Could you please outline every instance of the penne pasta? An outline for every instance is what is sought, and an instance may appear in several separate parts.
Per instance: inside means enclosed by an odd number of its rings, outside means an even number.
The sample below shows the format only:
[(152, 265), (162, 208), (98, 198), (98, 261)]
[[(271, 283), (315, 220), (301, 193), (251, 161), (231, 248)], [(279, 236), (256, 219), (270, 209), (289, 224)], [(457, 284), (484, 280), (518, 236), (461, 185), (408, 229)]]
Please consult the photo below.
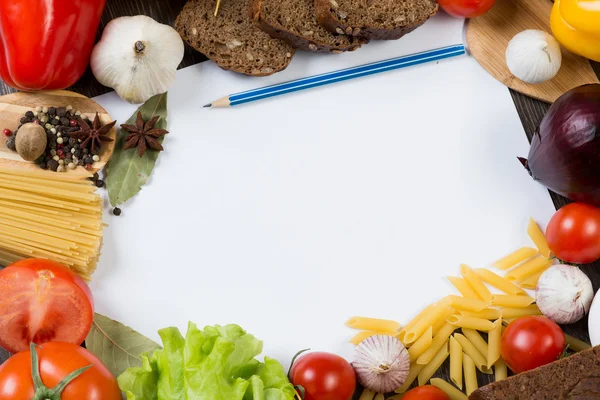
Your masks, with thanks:
[(400, 340), (405, 344), (406, 344), (404, 338), (405, 335), (407, 330), (412, 328), (423, 316), (428, 314), (433, 311), (434, 307), (435, 309), (435, 304), (430, 304), (424, 309), (416, 316), (402, 329), (400, 331), (398, 335), (399, 340)]
[(441, 315), (439, 320), (435, 322), (432, 326), (432, 333), (435, 335), (446, 323), (446, 319), (450, 316), (457, 312), (454, 308), (450, 307), (448, 307), (445, 312)]
[(450, 324), (445, 324), (433, 338), (431, 346), (417, 359), (416, 363), (420, 365), (424, 365), (428, 364), (439, 350), (447, 341), (450, 336), (456, 328)]
[(528, 295), (493, 295), (491, 304), (494, 306), (505, 307), (521, 308), (526, 307), (532, 304), (536, 300)]
[(507, 270), (517, 265), (526, 260), (539, 254), (537, 250), (530, 247), (523, 247), (496, 261), (491, 265), (502, 270)]
[(535, 274), (530, 276), (519, 282), (519, 286), (525, 289), (535, 290), (540, 277), (548, 268), (545, 269)]
[(447, 278), (451, 283), (459, 292), (463, 297), (475, 299), (479, 300), (479, 296), (477, 294), (469, 285), (465, 280), (465, 279), (460, 277), (448, 276)]
[(444, 392), (449, 396), (450, 400), (468, 400), (467, 396), (463, 393), (451, 385), (447, 382), (440, 378), (432, 378), (430, 384), (440, 389)]
[(462, 347), (458, 341), (452, 336), (449, 338), (450, 360), (450, 378), (452, 382), (457, 387), (462, 390), (463, 386), (463, 354)]
[(494, 366), (495, 377), (495, 381), (498, 381), (503, 380), (507, 378), (507, 367), (503, 359), (501, 358), (496, 361), (496, 362)]
[(351, 318), (346, 322), (346, 326), (354, 329), (370, 331), (384, 332), (397, 333), (401, 329), (401, 325), (398, 322), (390, 320), (380, 319), (356, 316)]
[(394, 333), (387, 332), (369, 331), (362, 331), (360, 332), (359, 332), (350, 339), (349, 342), (350, 343), (357, 345), (369, 337), (376, 335), (383, 335), (394, 336)]
[(404, 393), (399, 393), (401, 394), (396, 394), (390, 397), (389, 396), (387, 400), (400, 400), (404, 397)]
[[(464, 328), (461, 330), (463, 334), (475, 347), (482, 355), (487, 356), (488, 352), (488, 344), (476, 330)], [(489, 363), (488, 366), (489, 368)]]
[(486, 374), (490, 374), (491, 370), (487, 366), (487, 360), (465, 336), (461, 334), (457, 333), (453, 337), (461, 344), (464, 353), (468, 355), (474, 362), (477, 369)]
[(395, 390), (396, 393), (405, 393), (415, 380), (425, 365), (420, 365), (416, 363), (411, 363), (408, 376), (404, 382), (400, 387)]
[(415, 323), (413, 327), (407, 330), (405, 334), (404, 339), (405, 344), (409, 344), (414, 342), (418, 338), (431, 326), (439, 319), (443, 316), (450, 304), (450, 302), (448, 299), (444, 298), (437, 303), (430, 313), (424, 315)]
[(486, 332), (494, 328), (493, 323), (487, 320), (480, 318), (470, 317), (462, 315), (455, 314), (448, 317), (446, 321), (456, 327), (466, 328), (473, 329)]
[(536, 304), (531, 305), (526, 307), (520, 308), (504, 308), (501, 310), (502, 318), (505, 319), (511, 319), (531, 315), (543, 315)]
[(419, 387), (427, 383), (436, 371), (440, 368), (444, 361), (448, 358), (449, 354), (448, 348), (448, 344), (447, 340), (444, 344), (434, 356), (428, 364), (424, 366), (424, 367), (418, 375), (418, 381)]
[(469, 395), (473, 392), (478, 388), (475, 365), (473, 360), (467, 354), (463, 354), (463, 363), (465, 383), (465, 390), (467, 395)]
[(488, 303), (478, 299), (467, 298), (454, 295), (450, 295), (445, 297), (450, 303), (454, 308), (465, 311), (470, 311), (474, 312), (484, 310), (488, 305)]
[[(494, 323), (494, 329), (488, 332), (488, 338), (487, 361), (487, 366), (490, 368), (495, 364), (498, 359), (500, 359), (500, 350), (502, 330), (502, 318), (498, 318)], [(484, 355), (487, 353), (483, 353)]]
[(410, 357), (412, 363), (431, 346), (433, 338), (432, 327), (429, 327), (425, 332), (419, 339), (414, 342), (408, 350)]
[(533, 242), (536, 246), (539, 252), (547, 259), (549, 259), (551, 254), (549, 247), (544, 234), (535, 221), (531, 218), (530, 218), (527, 229), (527, 232)]
[(572, 336), (565, 334), (566, 343), (569, 347), (569, 349), (574, 350), (572, 351), (579, 352), (590, 348), (593, 347), (589, 344)]
[(465, 280), (477, 294), (480, 299), (489, 304), (490, 300), (491, 302), (492, 295), (488, 288), (484, 285), (481, 279), (474, 272), (471, 268), (464, 264), (463, 263), (460, 267), (461, 274)]
[(360, 397), (359, 396), (359, 400), (374, 400), (375, 394), (376, 393), (368, 389), (364, 389)]
[(385, 397), (383, 393), (378, 393), (374, 398), (374, 400), (385, 400)]
[(548, 268), (552, 264), (552, 260), (550, 260), (543, 256), (538, 256), (516, 267), (510, 271), (506, 274), (506, 278), (510, 281), (515, 281), (519, 282), (524, 280), (531, 276), (536, 274)]
[(480, 268), (473, 271), (481, 278), (481, 280), (500, 290), (509, 295), (526, 295), (526, 292), (518, 286), (504, 278), (487, 269)]
[(480, 318), (490, 320), (495, 320), (501, 317), (501, 312), (499, 309), (491, 308), (486, 308), (486, 309), (479, 311), (475, 312), (467, 311), (460, 311), (461, 314), (465, 316)]

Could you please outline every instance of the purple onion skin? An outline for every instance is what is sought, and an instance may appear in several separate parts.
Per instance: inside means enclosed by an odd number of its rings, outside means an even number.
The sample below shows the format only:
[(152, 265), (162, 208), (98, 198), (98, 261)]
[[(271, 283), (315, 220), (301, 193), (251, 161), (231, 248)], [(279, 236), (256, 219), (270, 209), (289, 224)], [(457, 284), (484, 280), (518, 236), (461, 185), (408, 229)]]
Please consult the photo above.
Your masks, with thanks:
[(540, 124), (539, 130), (533, 136), (528, 160), (519, 158), (534, 179), (553, 191), (573, 200), (600, 206), (600, 84), (590, 84), (573, 89), (563, 95), (552, 105)]

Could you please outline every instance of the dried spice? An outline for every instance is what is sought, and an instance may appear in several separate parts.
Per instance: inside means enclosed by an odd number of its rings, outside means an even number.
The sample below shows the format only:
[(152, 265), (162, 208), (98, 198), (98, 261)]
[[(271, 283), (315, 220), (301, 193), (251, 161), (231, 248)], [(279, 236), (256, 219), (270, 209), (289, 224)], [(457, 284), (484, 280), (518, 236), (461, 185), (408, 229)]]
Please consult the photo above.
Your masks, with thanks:
[(126, 150), (137, 147), (140, 158), (143, 156), (147, 148), (158, 151), (162, 151), (163, 149), (162, 145), (156, 140), (169, 132), (164, 129), (155, 128), (156, 123), (160, 118), (159, 114), (146, 122), (143, 120), (142, 113), (138, 111), (135, 125), (122, 124), (120, 127), (129, 133), (124, 148)]
[[(82, 119), (78, 115), (77, 120), (80, 130), (75, 132), (69, 133), (69, 137), (82, 140), (81, 146), (86, 149), (89, 143), (91, 146), (92, 153), (96, 153), (96, 145), (99, 151), (102, 145), (102, 142), (111, 142), (114, 140), (107, 135), (112, 128), (116, 123), (116, 121), (103, 125), (102, 126), (97, 112), (91, 127)], [(57, 121), (54, 118), (53, 121)]]

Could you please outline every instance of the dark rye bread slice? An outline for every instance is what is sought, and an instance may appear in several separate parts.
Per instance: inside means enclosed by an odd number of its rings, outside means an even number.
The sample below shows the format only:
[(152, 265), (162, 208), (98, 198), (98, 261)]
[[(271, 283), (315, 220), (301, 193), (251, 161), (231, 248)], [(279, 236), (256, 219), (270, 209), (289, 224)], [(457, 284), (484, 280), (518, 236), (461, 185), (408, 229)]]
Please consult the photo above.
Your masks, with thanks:
[(273, 38), (263, 31), (253, 22), (250, 12), (250, 0), (222, 0), (217, 17), (213, 16), (217, 0), (189, 0), (175, 21), (175, 28), (186, 42), (209, 58), (217, 63), (221, 68), (253, 76), (266, 76), (285, 69), (289, 64), (296, 50), (284, 41)]
[(390, 40), (397, 39), (412, 31), (423, 24), (437, 12), (438, 6), (436, 0), (315, 0), (317, 21), (331, 32), (344, 32), (349, 35), (358, 36), (376, 40)]
[(296, 0), (292, 1), (272, 0), (252, 0), (252, 12), (254, 20), (259, 23), (261, 28), (273, 37), (284, 40), (297, 48), (307, 51), (337, 53), (356, 50), (363, 44), (368, 43), (368, 40), (347, 35), (329, 32), (318, 23), (315, 15), (314, 0)]
[(600, 345), (593, 348), (562, 359), (530, 371), (518, 374), (507, 379), (493, 383), (478, 389), (469, 396), (469, 400), (559, 400), (563, 399), (574, 400), (585, 400), (600, 399)]

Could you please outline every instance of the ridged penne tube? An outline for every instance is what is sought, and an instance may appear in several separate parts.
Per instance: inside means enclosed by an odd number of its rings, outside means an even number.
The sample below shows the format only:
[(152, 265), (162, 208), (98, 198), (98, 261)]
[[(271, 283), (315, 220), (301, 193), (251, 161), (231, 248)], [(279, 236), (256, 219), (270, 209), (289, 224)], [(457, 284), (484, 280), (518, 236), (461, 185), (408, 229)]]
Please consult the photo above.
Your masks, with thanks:
[(451, 385), (447, 382), (440, 378), (432, 378), (430, 382), (432, 386), (434, 386), (440, 389), (444, 392), (449, 396), (450, 400), (468, 400), (467, 396), (463, 393)]
[(359, 396), (359, 400), (374, 400), (376, 393), (368, 389), (364, 389), (360, 397)]
[(518, 286), (504, 278), (487, 269), (480, 268), (473, 271), (485, 282), (509, 295), (526, 295), (526, 292)]
[(537, 273), (526, 278), (518, 283), (520, 287), (524, 289), (535, 290), (540, 277), (549, 267)]
[(476, 370), (474, 362), (470, 356), (466, 354), (463, 354), (463, 363), (465, 383), (465, 390), (467, 395), (469, 395), (476, 390), (478, 387), (476, 375)]
[(450, 359), (450, 379), (458, 388), (462, 390), (463, 386), (463, 354), (462, 347), (458, 341), (451, 335), (449, 339)]
[(422, 336), (413, 343), (408, 350), (410, 356), (411, 362), (416, 361), (421, 354), (422, 354), (431, 346), (433, 339), (432, 327), (429, 327)]
[(400, 387), (395, 390), (396, 393), (405, 393), (415, 380), (421, 371), (425, 366), (426, 365), (420, 365), (415, 363), (411, 363), (408, 376), (404, 382)]
[(401, 329), (398, 335), (399, 340), (405, 344), (406, 344), (404, 337), (408, 329), (412, 329), (412, 328), (423, 316), (428, 314), (433, 311), (434, 307), (435, 309), (435, 304), (434, 303), (429, 305), (425, 308), (410, 321), (405, 327)]
[(498, 381), (503, 380), (507, 378), (507, 367), (503, 359), (501, 358), (496, 361), (496, 362), (494, 366), (495, 380), (496, 381)]
[(413, 342), (418, 338), (444, 314), (446, 310), (450, 305), (450, 301), (446, 299), (441, 299), (435, 306), (430, 313), (424, 315), (416, 322), (412, 328), (406, 330), (404, 337), (405, 344), (409, 344)]
[(488, 288), (485, 286), (480, 278), (468, 265), (462, 264), (460, 267), (461, 274), (465, 280), (477, 294), (480, 299), (489, 304), (490, 300), (491, 302), (492, 295)]
[(351, 318), (346, 322), (346, 326), (354, 329), (370, 331), (397, 333), (401, 329), (401, 325), (395, 321), (383, 319), (370, 318), (364, 317), (356, 316)]
[(498, 359), (500, 359), (501, 345), (502, 325), (502, 318), (498, 318), (494, 323), (494, 329), (488, 332), (487, 366), (490, 368), (495, 364)]
[(545, 256), (538, 256), (516, 267), (510, 271), (506, 274), (506, 278), (510, 281), (515, 281), (519, 282), (548, 268), (552, 264), (552, 260), (547, 259)]
[(527, 295), (493, 295), (491, 305), (494, 306), (504, 307), (519, 308), (527, 307), (533, 303), (535, 299)]
[(456, 328), (450, 324), (447, 323), (434, 335), (431, 346), (417, 359), (416, 363), (420, 365), (424, 365), (428, 364), (443, 345), (445, 344), (452, 333)]
[(421, 371), (418, 375), (418, 380), (419, 386), (425, 385), (437, 370), (438, 370), (449, 355), (448, 346), (448, 342), (446, 342), (439, 350), (434, 356), (431, 360)]
[(550, 250), (544, 234), (535, 221), (531, 218), (530, 218), (527, 229), (528, 234), (536, 246), (538, 250), (546, 259), (550, 258), (551, 252)]
[(511, 319), (531, 315), (543, 315), (536, 304), (531, 305), (523, 308), (504, 308), (501, 310), (502, 318), (505, 319)]
[(466, 311), (471, 311), (473, 312), (480, 311), (486, 308), (490, 304), (481, 300), (464, 297), (454, 295), (450, 295), (445, 297), (455, 309)]
[(500, 318), (501, 314), (501, 310), (494, 308), (486, 308), (486, 309), (479, 311), (475, 312), (467, 311), (460, 311), (460, 314), (471, 317), (482, 318), (482, 319), (493, 320)]
[(465, 336), (461, 334), (457, 333), (453, 335), (457, 341), (461, 344), (464, 353), (468, 355), (474, 362), (477, 369), (486, 374), (491, 374), (491, 370), (487, 366), (487, 360)]
[(464, 328), (461, 330), (463, 334), (475, 347), (482, 355), (487, 356), (488, 352), (488, 344), (476, 330)]
[(479, 297), (475, 291), (471, 288), (464, 278), (452, 276), (448, 276), (447, 278), (451, 283), (459, 292), (463, 297), (475, 299), (479, 299)]
[(496, 261), (491, 265), (502, 270), (507, 270), (517, 265), (526, 260), (539, 254), (538, 250), (530, 247), (523, 247)]
[(379, 393), (375, 395), (374, 400), (385, 400), (385, 395), (383, 393)]
[(472, 317), (462, 315), (454, 314), (447, 318), (447, 322), (456, 327), (466, 328), (473, 329), (486, 332), (494, 328), (493, 323), (488, 320)]
[(572, 336), (565, 334), (566, 343), (569, 347), (569, 349), (574, 350), (572, 351), (579, 352), (590, 348), (593, 347), (589, 344)]
[(350, 343), (357, 345), (369, 337), (376, 335), (382, 335), (395, 336), (394, 333), (387, 332), (367, 331), (362, 331), (360, 332), (359, 332), (350, 339), (349, 342)]
[(432, 331), (433, 335), (437, 334), (437, 333), (446, 323), (446, 319), (451, 315), (455, 314), (456, 310), (452, 307), (448, 307), (446, 310), (440, 317), (432, 326)]

